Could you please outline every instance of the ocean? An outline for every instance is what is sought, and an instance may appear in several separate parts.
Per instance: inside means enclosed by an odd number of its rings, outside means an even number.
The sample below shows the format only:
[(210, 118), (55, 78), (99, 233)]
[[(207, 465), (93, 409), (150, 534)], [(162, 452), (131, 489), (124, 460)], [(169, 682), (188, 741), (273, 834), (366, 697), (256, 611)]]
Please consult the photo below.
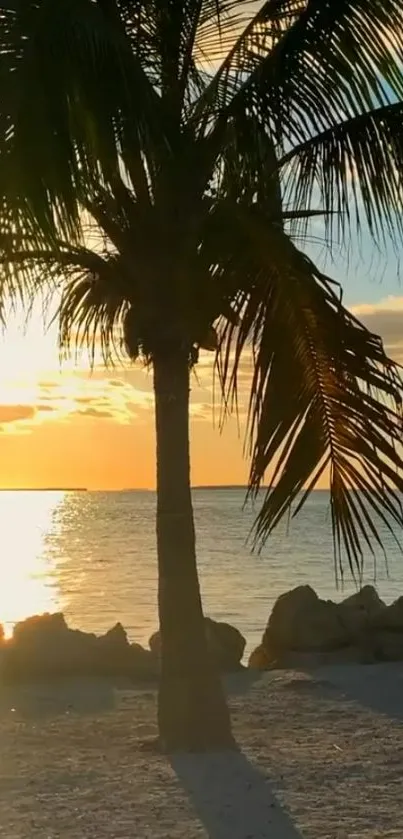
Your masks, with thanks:
[[(71, 626), (101, 633), (121, 621), (132, 640), (146, 645), (150, 635), (157, 627), (156, 591), (157, 585), (155, 534), (155, 493), (135, 491), (124, 492), (3, 491), (0, 495), (0, 520), (2, 537), (0, 557), (0, 620), (9, 634), (15, 622), (33, 614), (62, 610)], [(252, 552), (248, 538), (255, 514), (250, 505), (243, 510), (244, 490), (221, 489), (197, 489), (193, 492), (197, 538), (198, 560), (205, 613), (215, 619), (234, 623), (246, 637), (248, 651), (258, 644), (274, 601), (283, 592), (297, 585), (310, 583), (324, 598), (340, 599), (356, 590), (347, 568), (343, 589), (336, 589), (328, 492), (315, 492), (296, 519), (283, 523), (269, 539), (260, 554)], [(380, 595), (388, 602), (403, 593), (403, 557), (392, 537), (385, 532), (388, 567), (380, 550), (375, 563), (371, 555), (366, 556), (364, 582), (376, 583)]]

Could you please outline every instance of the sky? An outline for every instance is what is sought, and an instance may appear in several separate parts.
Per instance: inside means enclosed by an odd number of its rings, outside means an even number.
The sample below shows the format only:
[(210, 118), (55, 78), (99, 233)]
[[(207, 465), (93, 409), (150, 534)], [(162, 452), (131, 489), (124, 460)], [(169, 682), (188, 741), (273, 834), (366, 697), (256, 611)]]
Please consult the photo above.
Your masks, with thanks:
[[(86, 358), (60, 365), (55, 327), (45, 334), (39, 310), (32, 318), (25, 335), (21, 315), (9, 319), (8, 327), (0, 339), (0, 487), (81, 486), (98, 489), (114, 489), (155, 486), (155, 447), (151, 374), (138, 366), (106, 370), (99, 364), (91, 375)], [(399, 272), (399, 257), (390, 248), (380, 254), (364, 234), (360, 247), (355, 242), (354, 257), (335, 252), (335, 261), (324, 265), (320, 251), (311, 249), (310, 254), (343, 286), (345, 303), (355, 311), (372, 330), (382, 335), (389, 353), (398, 360), (403, 360), (403, 272)], [(203, 355), (192, 382), (191, 407), (192, 484), (244, 484), (247, 480), (249, 464), (243, 455), (242, 434), (235, 419), (227, 423), (221, 434), (219, 429), (218, 412), (213, 409), (212, 357)], [(245, 373), (242, 381), (241, 412), (245, 413), (249, 378)]]
[[(0, 456), (2, 467), (1, 486), (7, 488), (26, 487), (73, 486), (94, 489), (119, 489), (131, 487), (153, 488), (155, 484), (155, 445), (151, 372), (138, 365), (106, 369), (100, 362), (91, 373), (85, 354), (76, 361), (59, 363), (56, 329), (44, 330), (42, 318), (38, 311), (24, 329), (21, 315), (10, 319), (7, 328), (0, 339)], [(236, 422), (229, 422), (224, 434), (220, 435), (217, 429), (219, 414), (213, 408), (213, 382), (211, 356), (204, 354), (192, 382), (191, 427), (194, 483), (245, 483), (247, 470), (242, 457), (242, 444)]]
[[(0, 337), (0, 438), (1, 486), (7, 488), (23, 487), (80, 486), (92, 489), (153, 488), (155, 484), (155, 448), (151, 373), (140, 366), (116, 367), (108, 370), (99, 364), (91, 374), (86, 356), (60, 364), (57, 346), (57, 335), (54, 327), (45, 332), (41, 313), (37, 311), (24, 330), (21, 314), (9, 319), (7, 329)], [(334, 264), (326, 264), (326, 270), (342, 283), (344, 300), (374, 332), (381, 334), (392, 357), (403, 361), (403, 287), (396, 256), (392, 252), (379, 254), (367, 240), (362, 246), (360, 255), (348, 261), (337, 255)], [(192, 484), (243, 484), (247, 481), (248, 462), (243, 455), (242, 435), (235, 420), (228, 422), (221, 434), (218, 411), (213, 406), (212, 356), (204, 354), (192, 381), (191, 416)], [(249, 376), (244, 372), (241, 411), (246, 407)]]

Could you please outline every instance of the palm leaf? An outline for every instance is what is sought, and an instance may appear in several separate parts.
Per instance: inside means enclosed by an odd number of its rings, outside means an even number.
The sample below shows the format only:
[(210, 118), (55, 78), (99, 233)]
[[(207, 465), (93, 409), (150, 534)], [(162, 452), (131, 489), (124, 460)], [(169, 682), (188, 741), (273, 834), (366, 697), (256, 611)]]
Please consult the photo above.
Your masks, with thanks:
[[(295, 210), (307, 209), (320, 186), (324, 211), (341, 210), (336, 223), (345, 234), (350, 228), (350, 221), (369, 222), (370, 232), (378, 239), (381, 232), (395, 235), (401, 223), (399, 175), (402, 165), (399, 143), (399, 103), (403, 97), (403, 80), (400, 57), (403, 51), (403, 6), (400, 0), (389, 0), (385, 3), (368, 0), (350, 0), (329, 4), (314, 0), (310, 2), (276, 2), (264, 3), (241, 37), (196, 107), (205, 109), (205, 129), (216, 115), (215, 131), (223, 136), (223, 124), (234, 123), (237, 131), (266, 130), (281, 158), (294, 160), (291, 179), (284, 173), (287, 187), (293, 186), (287, 194)], [(332, 222), (325, 231), (330, 240), (335, 230)], [(255, 155), (256, 144), (251, 143), (249, 154), (251, 161)]]
[(159, 99), (131, 48), (121, 26), (114, 25), (99, 5), (87, 0), (67, 0), (62, 5), (43, 0), (39, 4), (15, 2), (14, 7), (1, 10), (2, 44), (0, 55), (0, 82), (3, 93), (0, 108), (1, 135), (0, 140), (0, 186), (10, 205), (28, 207), (49, 235), (55, 230), (55, 214), (59, 224), (65, 224), (68, 236), (79, 222), (78, 204), (88, 182), (110, 182), (118, 169), (120, 147), (126, 145), (125, 134), (129, 114), (131, 134), (141, 135), (143, 145), (158, 123), (158, 138), (162, 134), (158, 113)]
[(257, 520), (256, 539), (263, 542), (296, 500), (298, 511), (325, 471), (329, 471), (334, 544), (337, 556), (344, 545), (352, 573), (361, 574), (362, 540), (369, 545), (380, 538), (372, 520), (374, 512), (393, 533), (393, 524), (403, 525), (400, 494), (403, 490), (401, 443), (401, 380), (397, 368), (384, 352), (381, 340), (364, 328), (342, 305), (330, 281), (278, 231), (272, 233), (264, 218), (239, 211), (236, 234), (249, 262), (249, 287), (236, 303), (241, 325), (224, 325), (219, 357), (219, 369), (228, 407), (237, 399), (237, 376), (246, 353), (252, 353), (254, 372), (251, 387), (248, 428), (248, 449), (252, 456), (250, 483), (252, 493), (256, 494), (265, 475), (269, 475), (270, 485)]
[[(388, 104), (389, 96), (402, 97), (403, 83), (399, 61), (402, 44), (403, 9), (400, 0), (343, 0), (331, 4), (316, 0), (301, 2), (278, 2), (274, 0), (264, 4), (239, 41), (236, 49), (226, 60), (225, 68), (233, 64), (232, 77), (236, 79), (234, 94), (229, 107), (232, 112), (237, 107), (266, 105), (269, 120), (281, 112), (283, 120), (282, 130), (291, 142), (295, 139), (304, 140), (314, 132), (346, 117), (356, 115), (375, 106)], [(254, 46), (256, 29), (261, 32), (262, 46)], [(286, 24), (279, 31), (278, 23), (285, 20)], [(273, 29), (280, 34), (273, 40)], [(244, 57), (245, 51), (249, 57), (249, 66)]]
[(130, 304), (137, 296), (132, 272), (128, 274), (125, 263), (119, 254), (111, 251), (102, 254), (82, 246), (73, 247), (61, 241), (55, 249), (47, 250), (43, 247), (36, 250), (27, 242), (26, 250), (17, 250), (13, 242), (6, 243), (3, 238), (3, 245), (0, 253), (1, 275), (7, 286), (31, 290), (31, 300), (41, 291), (48, 303), (53, 305), (55, 298), (59, 301), (56, 313), (51, 322), (57, 322), (59, 327), (59, 341), (61, 352), (68, 356), (73, 349), (77, 354), (84, 348), (88, 350), (92, 365), (100, 352), (107, 363), (115, 357), (121, 357), (121, 338), (120, 327)]
[(73, 272), (63, 289), (59, 308), (55, 318), (59, 325), (59, 340), (61, 351), (69, 356), (73, 347), (78, 353), (83, 349), (88, 350), (91, 363), (95, 364), (96, 356), (100, 354), (106, 364), (113, 364), (115, 358), (122, 359), (122, 339), (121, 324), (129, 308), (127, 296), (119, 281), (119, 274), (114, 272), (117, 266), (108, 265), (105, 271), (95, 276), (91, 273), (80, 271)]
[[(372, 234), (380, 243), (387, 233), (393, 238), (402, 233), (402, 218), (400, 192), (401, 174), (403, 170), (403, 135), (402, 131), (403, 103), (399, 102), (364, 113), (332, 127), (292, 149), (278, 164), (285, 167), (285, 192), (294, 198), (294, 206), (311, 206), (313, 196), (319, 189), (321, 205), (325, 208), (332, 208), (338, 214), (337, 223), (342, 233), (349, 222), (357, 201), (363, 209), (366, 222)], [(360, 226), (361, 212), (354, 218)], [(327, 216), (331, 223), (335, 217)]]
[(402, 96), (402, 0), (338, 0), (269, 0), (263, 4), (218, 0), (149, 0), (67, 0), (55, 4), (53, 0), (11, 1), (0, 9), (0, 179), (2, 284), (14, 294), (20, 287), (29, 301), (40, 288), (56, 289), (60, 296), (60, 340), (63, 351), (86, 346), (93, 361), (100, 350), (107, 361), (125, 345), (131, 358), (140, 354), (148, 362), (161, 347), (185, 345), (193, 362), (201, 345), (214, 346), (212, 327), (218, 318), (220, 334), (218, 361), (226, 412), (236, 406), (245, 358), (254, 361), (246, 450), (251, 456), (251, 493), (256, 493), (266, 472), (273, 481), (257, 522), (256, 539), (261, 542), (293, 504), (298, 510), (326, 470), (330, 475), (334, 545), (340, 563), (343, 544), (352, 570), (361, 573), (361, 545), (380, 544), (375, 516), (389, 528), (402, 523), (399, 494), (402, 490), (400, 375), (376, 337), (362, 327), (342, 305), (335, 286), (292, 243), (290, 235), (303, 237), (314, 214), (324, 214), (327, 240), (332, 239), (336, 224), (347, 231), (351, 219), (366, 220), (374, 237), (400, 231), (400, 180), (403, 166), (399, 125)]
[(300, 16), (306, 5), (306, 0), (268, 0), (262, 4), (247, 4), (249, 13), (243, 21), (244, 27), (241, 31), (233, 30), (232, 44), (206, 89), (195, 106), (198, 119), (205, 109), (204, 124), (208, 123), (208, 115), (213, 114), (221, 119), (226, 116), (225, 109), (233, 104), (234, 97), (239, 92), (243, 85), (262, 64), (279, 42), (284, 34)]

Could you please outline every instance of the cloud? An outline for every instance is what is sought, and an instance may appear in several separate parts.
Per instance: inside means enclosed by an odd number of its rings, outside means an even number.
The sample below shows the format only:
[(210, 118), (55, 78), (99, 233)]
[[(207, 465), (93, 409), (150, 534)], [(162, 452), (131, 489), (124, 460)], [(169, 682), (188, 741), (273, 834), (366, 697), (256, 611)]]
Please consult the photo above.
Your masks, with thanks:
[(354, 305), (352, 308), (353, 313), (359, 317), (363, 318), (377, 316), (377, 315), (392, 312), (403, 312), (403, 296), (398, 296), (390, 295), (374, 303), (363, 303)]
[(0, 407), (0, 424), (14, 423), (14, 422), (30, 420), (34, 418), (36, 414), (36, 409), (33, 405), (9, 404), (2, 404)]
[(123, 426), (137, 422), (148, 422), (153, 403), (151, 388), (151, 379), (147, 381), (142, 370), (130, 371), (130, 378), (126, 370), (117, 368), (112, 377), (109, 370), (97, 371), (97, 375), (74, 369), (64, 369), (52, 371), (41, 371), (35, 376), (9, 375), (0, 379), (0, 429), (7, 434), (29, 433), (35, 426), (52, 423), (69, 423), (86, 419), (88, 422), (109, 421)]
[[(0, 430), (7, 434), (26, 433), (31, 431), (35, 426), (54, 423), (115, 423), (119, 425), (150, 426), (153, 422), (154, 401), (150, 371), (138, 365), (110, 370), (98, 368), (92, 373), (79, 368), (43, 369), (33, 376), (20, 372), (16, 375), (5, 377), (0, 381)], [(353, 312), (371, 331), (382, 336), (387, 352), (395, 359), (403, 363), (403, 296), (391, 296), (374, 303), (363, 303), (352, 308)], [(214, 382), (214, 353), (201, 352), (200, 362), (191, 378), (191, 417), (193, 422), (218, 425), (220, 417), (220, 385), (216, 374)], [(245, 352), (238, 369), (239, 420), (244, 422), (248, 404), (253, 366), (250, 352)]]
[(390, 296), (374, 304), (360, 304), (352, 308), (353, 313), (357, 316), (366, 327), (383, 339), (386, 351), (396, 362), (403, 363), (403, 296)]
[(29, 433), (30, 425), (36, 420), (37, 412), (37, 407), (29, 404), (19, 404), (5, 403), (0, 405), (0, 432), (8, 435), (12, 435), (24, 433)]
[(122, 386), (122, 380), (121, 380), (115, 379), (117, 380), (108, 380), (108, 384), (110, 387), (119, 388)]
[(53, 380), (49, 380), (39, 381), (38, 383), (38, 387), (42, 390), (52, 390), (58, 387), (58, 381), (59, 380), (55, 379)]
[(77, 415), (86, 417), (106, 419), (114, 419), (115, 415), (114, 415), (113, 411), (109, 411), (100, 409), (95, 407), (89, 407), (84, 409), (73, 412)]
[(40, 381), (39, 388), (40, 404), (46, 403), (54, 408), (58, 415), (58, 419), (72, 420), (76, 417), (84, 417), (102, 420), (113, 420), (121, 424), (131, 423), (139, 408), (148, 407), (151, 394), (145, 390), (137, 388), (133, 381), (127, 381), (125, 370), (116, 370), (114, 379), (108, 376), (108, 371), (104, 371), (103, 376), (99, 370), (96, 375), (88, 372), (85, 376), (82, 370), (76, 370), (60, 374), (53, 380)]
[[(94, 397), (93, 395), (91, 396), (85, 396), (83, 397), (79, 396), (75, 397), (75, 403), (79, 405), (90, 405), (94, 401)], [(100, 402), (105, 401), (109, 401), (105, 398), (101, 397), (96, 401)]]
[(37, 407), (37, 411), (41, 413), (53, 413), (58, 410), (55, 406), (46, 404), (39, 404)]
[(212, 420), (213, 416), (212, 404), (198, 402), (194, 402), (190, 404), (190, 417), (196, 420)]

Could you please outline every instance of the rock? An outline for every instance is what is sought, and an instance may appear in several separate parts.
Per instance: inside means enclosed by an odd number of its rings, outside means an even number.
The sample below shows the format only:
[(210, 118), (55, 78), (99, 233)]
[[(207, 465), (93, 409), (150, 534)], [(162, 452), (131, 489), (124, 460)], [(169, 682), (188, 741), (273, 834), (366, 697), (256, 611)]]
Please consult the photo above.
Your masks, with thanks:
[(286, 667), (294, 667), (295, 656), (290, 656), (289, 652), (326, 653), (337, 650), (346, 650), (338, 656), (317, 658), (317, 666), (330, 660), (349, 661), (373, 661), (371, 642), (367, 637), (371, 630), (372, 625), (387, 608), (373, 586), (367, 586), (338, 604), (320, 599), (310, 586), (300, 586), (280, 596), (274, 606), (262, 642), (267, 662), (277, 661), (277, 666)]
[(403, 597), (400, 597), (389, 606), (385, 606), (371, 616), (371, 627), (376, 630), (381, 629), (393, 632), (399, 632), (403, 633)]
[(99, 673), (104, 676), (126, 676), (130, 678), (157, 678), (158, 672), (154, 658), (149, 651), (144, 649), (141, 645), (129, 642), (122, 624), (118, 623), (103, 636), (97, 638), (97, 657)]
[(108, 678), (121, 677), (133, 679), (153, 678), (156, 674), (155, 662), (151, 653), (134, 644), (130, 644), (122, 625), (118, 624), (103, 636), (98, 637), (94, 634), (70, 629), (61, 613), (52, 615), (47, 614), (30, 618), (16, 625), (12, 638), (4, 644), (2, 659), (2, 670), (3, 678), (10, 681), (36, 681), (75, 677), (99, 677)]
[[(300, 586), (279, 597), (274, 606), (262, 639), (262, 645), (253, 652), (250, 658), (250, 666), (260, 669), (287, 668), (294, 669), (309, 669), (326, 665), (348, 663), (372, 663), (381, 657), (395, 660), (403, 646), (403, 598), (399, 598), (391, 607), (386, 607), (373, 586), (367, 586), (339, 603), (320, 599), (310, 586)], [(402, 631), (402, 642), (385, 637), (375, 637), (382, 631)]]
[(13, 631), (13, 639), (16, 643), (23, 644), (39, 643), (43, 640), (54, 639), (63, 639), (69, 630), (64, 617), (63, 613), (54, 613), (52, 614), (47, 613), (30, 617), (16, 624)]
[(263, 644), (259, 644), (251, 653), (248, 659), (248, 666), (253, 670), (268, 670), (270, 666), (270, 662), (265, 650)]
[(134, 643), (130, 644), (131, 655), (130, 664), (127, 675), (134, 680), (155, 681), (159, 676), (159, 667), (155, 657), (151, 652), (140, 645), (140, 644)]
[(336, 649), (350, 644), (350, 634), (342, 619), (337, 605), (331, 601), (321, 600), (310, 586), (300, 586), (280, 596), (274, 606), (262, 642), (269, 659), (281, 659), (285, 650), (304, 651), (319, 651)]
[(248, 665), (249, 668), (263, 671), (271, 669), (275, 666), (276, 662), (270, 659), (263, 645), (262, 644), (255, 648), (249, 656)]
[(373, 586), (368, 585), (364, 587), (359, 591), (339, 603), (338, 607), (341, 619), (346, 628), (352, 644), (360, 646), (364, 643), (364, 639), (370, 631), (371, 622), (380, 612), (386, 608), (384, 603), (380, 598)]
[(105, 634), (97, 639), (96, 650), (96, 656), (98, 663), (99, 669), (111, 675), (119, 674), (126, 671), (130, 666), (131, 648), (125, 631), (121, 624), (117, 623), (114, 627)]
[(263, 646), (258, 647), (251, 654), (248, 665), (251, 669), (266, 670), (280, 670), (284, 669), (295, 670), (314, 670), (321, 667), (342, 664), (352, 664), (356, 663), (365, 664), (373, 663), (376, 659), (372, 652), (361, 647), (351, 645), (332, 650), (310, 651), (284, 650), (276, 660), (269, 660)]
[(96, 636), (69, 629), (62, 614), (58, 613), (51, 615), (47, 614), (32, 617), (16, 625), (11, 639), (6, 644), (3, 660), (3, 675), (5, 679), (26, 681), (56, 678), (79, 675), (92, 675), (95, 652)]
[(99, 643), (107, 650), (111, 652), (118, 652), (123, 649), (126, 649), (129, 644), (126, 632), (120, 622), (118, 622), (109, 630), (104, 635), (99, 637)]
[(209, 646), (218, 663), (221, 670), (225, 672), (230, 672), (239, 669), (246, 645), (246, 640), (237, 628), (225, 622), (216, 622), (209, 618), (205, 618), (206, 633)]
[(160, 634), (159, 630), (150, 636), (149, 641), (149, 647), (152, 654), (157, 658), (159, 658), (161, 649), (161, 641)]
[(379, 596), (374, 586), (366, 585), (357, 592), (341, 601), (340, 606), (362, 610), (369, 614), (375, 614), (381, 609), (385, 608), (385, 604)]
[[(209, 648), (212, 654), (216, 660), (220, 669), (224, 672), (230, 672), (241, 669), (241, 663), (246, 643), (246, 641), (238, 629), (229, 624), (222, 622), (217, 622), (209, 618), (205, 618), (205, 626), (206, 636)], [(149, 639), (149, 646), (152, 654), (159, 659), (161, 646), (160, 632), (156, 631)]]
[(392, 631), (380, 631), (373, 634), (372, 643), (372, 649), (375, 660), (380, 661), (403, 661), (403, 633)]

